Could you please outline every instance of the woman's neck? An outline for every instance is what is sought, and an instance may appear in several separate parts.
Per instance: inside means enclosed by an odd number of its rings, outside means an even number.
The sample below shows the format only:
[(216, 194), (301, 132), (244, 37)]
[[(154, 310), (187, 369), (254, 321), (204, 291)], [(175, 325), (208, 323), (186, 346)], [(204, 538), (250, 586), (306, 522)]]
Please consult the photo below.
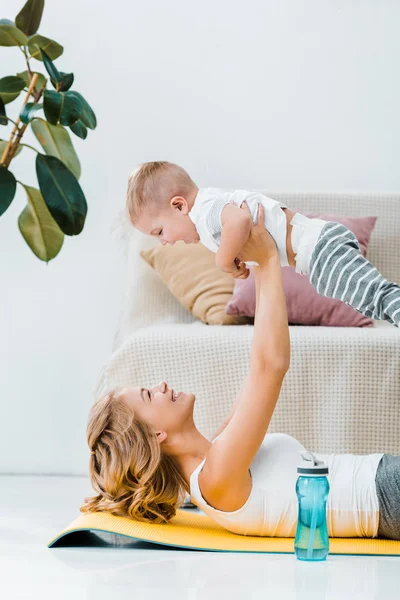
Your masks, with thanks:
[(193, 472), (205, 458), (212, 444), (195, 428), (189, 432), (182, 434), (182, 438), (179, 445), (183, 450), (174, 456), (180, 467), (185, 480), (190, 484), (190, 477)]

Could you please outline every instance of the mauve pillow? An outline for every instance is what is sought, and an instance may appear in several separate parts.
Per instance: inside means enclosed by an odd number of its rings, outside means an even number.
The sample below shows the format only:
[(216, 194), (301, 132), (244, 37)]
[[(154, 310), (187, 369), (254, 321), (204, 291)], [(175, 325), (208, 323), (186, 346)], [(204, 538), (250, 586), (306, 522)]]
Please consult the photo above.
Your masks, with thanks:
[[(309, 282), (308, 276), (303, 276), (296, 273), (294, 267), (283, 267), (282, 272), (284, 289), (287, 305), (289, 324), (349, 327), (367, 327), (373, 324), (372, 320), (362, 315), (349, 306), (338, 300), (319, 296)], [(230, 315), (255, 316), (255, 289), (254, 274), (251, 268), (250, 276), (245, 280), (236, 280), (233, 295), (226, 307), (226, 313)], [(348, 227), (357, 236), (363, 255), (365, 256), (372, 231), (376, 222), (377, 217), (354, 217), (312, 214), (306, 216), (340, 223)]]

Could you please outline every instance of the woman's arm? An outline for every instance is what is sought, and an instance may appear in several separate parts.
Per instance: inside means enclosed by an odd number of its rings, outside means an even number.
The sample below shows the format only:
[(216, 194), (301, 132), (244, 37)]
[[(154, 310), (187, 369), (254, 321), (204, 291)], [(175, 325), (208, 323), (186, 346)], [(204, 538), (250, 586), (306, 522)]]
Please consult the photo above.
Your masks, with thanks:
[[(217, 438), (222, 432), (226, 427), (231, 420), (242, 395), (242, 392), (240, 392), (237, 397), (230, 412), (218, 429), (212, 437), (213, 440)], [(259, 304), (260, 282), (260, 275), (258, 266), (253, 266), (253, 270), (255, 278), (255, 290), (256, 300), (255, 319), (257, 316), (258, 308)], [(242, 389), (244, 389), (244, 385)]]
[[(240, 393), (234, 413), (230, 421), (218, 439), (211, 447), (199, 480), (203, 496), (214, 507), (225, 511), (236, 510), (244, 504), (251, 490), (250, 465), (264, 438), (274, 411), (284, 377), (289, 367), (290, 349), (286, 303), (283, 290), (280, 261), (275, 244), (268, 233), (255, 225), (252, 230), (258, 228), (255, 236), (248, 238), (258, 247), (264, 243), (262, 253), (253, 248), (253, 254), (239, 257), (243, 260), (255, 260), (260, 265), (256, 274), (258, 290), (257, 306), (250, 360), (250, 372)], [(270, 252), (271, 246), (259, 240), (265, 235), (269, 244), (273, 244), (274, 252)], [(258, 221), (264, 223), (260, 216)]]
[[(255, 241), (253, 232), (253, 236), (244, 249), (245, 255), (254, 256), (254, 251), (259, 252), (261, 251), (268, 254), (275, 251), (273, 240), (269, 239), (267, 246), (264, 250), (263, 248), (263, 244), (260, 244), (259, 234)], [(223, 431), (231, 420), (239, 402), (245, 386), (243, 386), (241, 391), (236, 398), (236, 399), (230, 412), (223, 422), (214, 434), (212, 438), (213, 440), (220, 436)], [(255, 295), (256, 299), (255, 308), (255, 318), (256, 320), (259, 305), (260, 287), (260, 271), (259, 266), (254, 266), (253, 269), (255, 280)], [(242, 204), (242, 210), (247, 211), (250, 215), (250, 211), (245, 201)], [(259, 217), (263, 219), (263, 215)]]

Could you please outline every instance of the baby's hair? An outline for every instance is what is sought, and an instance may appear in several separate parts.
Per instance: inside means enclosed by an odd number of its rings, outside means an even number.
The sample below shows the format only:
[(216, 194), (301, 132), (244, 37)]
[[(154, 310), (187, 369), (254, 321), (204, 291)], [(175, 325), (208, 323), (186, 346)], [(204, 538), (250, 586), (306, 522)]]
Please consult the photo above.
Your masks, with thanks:
[(196, 187), (196, 185), (185, 170), (176, 164), (165, 161), (155, 161), (141, 164), (129, 177), (126, 203), (128, 212), (132, 223), (135, 223), (143, 208), (155, 203), (161, 208), (167, 206), (168, 201), (175, 196), (185, 196)]

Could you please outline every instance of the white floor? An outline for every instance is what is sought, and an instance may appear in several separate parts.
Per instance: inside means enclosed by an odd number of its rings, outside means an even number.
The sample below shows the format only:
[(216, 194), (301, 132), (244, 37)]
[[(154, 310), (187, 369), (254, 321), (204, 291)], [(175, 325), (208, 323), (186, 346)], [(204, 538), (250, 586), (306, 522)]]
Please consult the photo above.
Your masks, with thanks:
[(46, 544), (76, 517), (82, 498), (90, 492), (89, 482), (86, 478), (2, 476), (0, 480), (0, 598), (7, 600), (24, 598), (46, 600), (117, 600), (121, 599), (200, 600), (222, 599), (224, 592), (229, 600), (243, 599), (346, 600), (398, 599), (400, 586), (400, 557), (351, 557), (329, 556), (325, 563), (312, 564), (299, 562), (291, 555), (228, 554), (159, 549), (123, 542), (114, 547), (69, 548), (47, 549)]

